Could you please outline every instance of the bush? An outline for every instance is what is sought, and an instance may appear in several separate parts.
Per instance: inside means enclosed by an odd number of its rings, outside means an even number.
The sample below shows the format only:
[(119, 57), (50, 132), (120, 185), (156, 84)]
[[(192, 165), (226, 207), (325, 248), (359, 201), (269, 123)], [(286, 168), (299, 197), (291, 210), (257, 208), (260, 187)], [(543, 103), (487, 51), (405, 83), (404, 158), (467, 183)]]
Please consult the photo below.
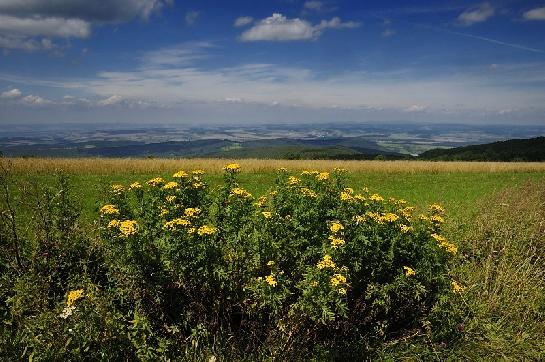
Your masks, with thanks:
[[(50, 224), (53, 243), (36, 235), (37, 246), (29, 253), (25, 270), (12, 269), (1, 290), (3, 318), (11, 323), (3, 332), (3, 344), (13, 335), (12, 356), (34, 355), (34, 359), (65, 358), (167, 359), (179, 356), (198, 359), (210, 354), (239, 358), (248, 354), (261, 357), (307, 358), (312, 355), (333, 358), (341, 353), (366, 353), (378, 343), (389, 340), (421, 325), (437, 302), (446, 300), (452, 287), (462, 288), (449, 278), (449, 264), (457, 249), (440, 234), (444, 210), (438, 205), (430, 206), (428, 213), (419, 215), (404, 200), (386, 199), (365, 189), (358, 193), (345, 185), (343, 169), (332, 172), (305, 171), (298, 176), (279, 169), (276, 185), (268, 194), (255, 198), (237, 182), (238, 164), (226, 165), (223, 185), (212, 189), (205, 181), (202, 170), (176, 172), (171, 181), (157, 177), (146, 182), (111, 186), (107, 202), (99, 211), (97, 240), (77, 227), (76, 211), (68, 196), (55, 196), (48, 222), (37, 229), (42, 230)], [(55, 257), (45, 262), (37, 256), (44, 252), (43, 245), (47, 245)], [(1, 227), (2, 234), (9, 234), (9, 228)]]

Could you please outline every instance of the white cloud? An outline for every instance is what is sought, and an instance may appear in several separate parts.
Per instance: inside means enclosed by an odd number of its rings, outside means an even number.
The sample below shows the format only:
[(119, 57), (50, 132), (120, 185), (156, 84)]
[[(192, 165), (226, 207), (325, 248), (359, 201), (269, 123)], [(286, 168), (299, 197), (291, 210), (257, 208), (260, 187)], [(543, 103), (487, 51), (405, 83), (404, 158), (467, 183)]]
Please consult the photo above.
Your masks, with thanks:
[(323, 19), (318, 25), (313, 25), (309, 22), (298, 18), (290, 19), (278, 13), (275, 13), (270, 17), (259, 21), (251, 28), (241, 34), (240, 39), (243, 41), (283, 41), (308, 40), (317, 39), (325, 29), (330, 28), (334, 29), (353, 28), (360, 26), (360, 23), (354, 22), (342, 22), (337, 16), (328, 21)]
[(198, 11), (190, 11), (185, 14), (185, 22), (187, 26), (190, 26), (195, 24), (200, 15), (200, 12)]
[(125, 99), (119, 95), (113, 95), (105, 99), (98, 101), (98, 105), (103, 106), (109, 106), (119, 104)]
[(239, 17), (235, 20), (234, 25), (236, 27), (241, 27), (249, 24), (253, 22), (253, 18), (248, 16), (243, 16)]
[(19, 18), (0, 14), (0, 34), (7, 33), (17, 36), (36, 36), (59, 37), (67, 37), (85, 38), (89, 36), (90, 32), (90, 23), (77, 19), (68, 19), (51, 17), (47, 18)]
[(21, 91), (18, 89), (11, 89), (13, 90), (6, 91), (0, 94), (0, 98), (9, 99), (13, 99), (21, 97), (22, 95)]
[(390, 29), (386, 29), (381, 33), (382, 37), (389, 37), (394, 35), (395, 34), (395, 30)]
[(129, 20), (135, 17), (146, 18), (166, 5), (171, 4), (171, 0), (49, 0), (0, 0), (0, 48), (9, 49), (17, 49), (30, 51), (39, 50), (48, 50), (57, 47), (51, 38), (86, 38), (90, 36), (92, 24), (116, 23)]
[(409, 107), (405, 108), (405, 111), (408, 112), (421, 112), (426, 110), (427, 108), (427, 107), (420, 105), (412, 105)]
[(494, 15), (495, 11), (494, 7), (490, 3), (486, 2), (476, 7), (471, 8), (464, 11), (458, 16), (458, 20), (462, 25), (467, 26), (486, 21), (487, 20)]
[(207, 42), (188, 42), (174, 46), (163, 48), (153, 51), (148, 52), (141, 58), (144, 67), (173, 66), (181, 66), (188, 65), (194, 62), (208, 57), (206, 50), (214, 47), (214, 44)]
[(529, 20), (545, 20), (545, 7), (541, 7), (539, 8), (531, 9), (531, 10), (524, 12), (523, 17), (524, 19)]
[(322, 10), (323, 8), (323, 3), (320, 1), (313, 0), (309, 0), (304, 3), (304, 8), (309, 10), (318, 11)]
[(23, 96), (22, 101), (25, 103), (30, 104), (28, 105), (39, 106), (49, 104), (51, 104), (51, 101), (45, 99), (39, 96), (33, 95), (29, 95), (24, 97)]

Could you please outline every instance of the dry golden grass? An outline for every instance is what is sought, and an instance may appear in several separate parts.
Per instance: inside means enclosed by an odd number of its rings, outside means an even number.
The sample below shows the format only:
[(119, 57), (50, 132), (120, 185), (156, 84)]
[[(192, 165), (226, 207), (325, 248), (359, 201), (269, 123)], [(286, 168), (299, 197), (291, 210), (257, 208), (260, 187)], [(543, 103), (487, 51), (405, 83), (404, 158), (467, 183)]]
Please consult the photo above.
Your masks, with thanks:
[(182, 169), (190, 170), (195, 169), (202, 169), (211, 173), (221, 172), (224, 165), (235, 161), (240, 164), (244, 172), (261, 172), (274, 171), (281, 167), (291, 170), (331, 170), (335, 168), (343, 168), (353, 172), (415, 173), (424, 172), (436, 173), (447, 172), (545, 172), (545, 162), (536, 163), (524, 162), (442, 162), (420, 161), (351, 161), (329, 160), (272, 160), (250, 159), (237, 160), (219, 159), (188, 159), (180, 158), (158, 159), (130, 158), (7, 158), (11, 162), (13, 171), (22, 173), (33, 172), (49, 172), (59, 169), (71, 173), (109, 174), (130, 173), (159, 173), (170, 172)]

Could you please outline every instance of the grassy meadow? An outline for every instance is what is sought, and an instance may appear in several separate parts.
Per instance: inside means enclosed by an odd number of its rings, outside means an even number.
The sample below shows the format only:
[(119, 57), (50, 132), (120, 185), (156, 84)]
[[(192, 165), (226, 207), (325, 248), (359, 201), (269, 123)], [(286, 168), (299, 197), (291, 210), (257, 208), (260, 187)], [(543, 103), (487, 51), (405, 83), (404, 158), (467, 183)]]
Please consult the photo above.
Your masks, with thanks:
[[(61, 170), (68, 176), (71, 191), (81, 212), (80, 226), (91, 235), (97, 234), (96, 227), (101, 207), (109, 202), (108, 191), (112, 184), (128, 185), (136, 181), (142, 184), (154, 177), (168, 179), (179, 170), (204, 170), (203, 179), (213, 188), (221, 189), (224, 181), (224, 165), (233, 162), (240, 164), (241, 170), (237, 175), (237, 182), (257, 199), (275, 187), (279, 168), (286, 168), (290, 174), (300, 175), (303, 170), (317, 170), (331, 172), (336, 168), (347, 169), (345, 184), (358, 192), (367, 187), (370, 193), (377, 193), (386, 198), (404, 199), (416, 207), (418, 213), (425, 212), (430, 204), (439, 204), (445, 208), (443, 234), (458, 247), (458, 252), (447, 273), (462, 283), (464, 292), (452, 299), (440, 299), (433, 305), (430, 319), (421, 320), (409, 329), (391, 335), (380, 344), (362, 353), (364, 357), (390, 360), (545, 360), (545, 231), (545, 163), (428, 162), (420, 161), (314, 161), (183, 159), (62, 159), (16, 158), (7, 159), (10, 169), (9, 187), (14, 201), (36, 185), (55, 185), (57, 172)], [(221, 359), (244, 359), (244, 352), (221, 355), (222, 343), (214, 347), (206, 347), (183, 358), (197, 360), (214, 355)], [(455, 321), (451, 329), (440, 333), (432, 331), (433, 317), (440, 321)], [(309, 358), (320, 360), (342, 360), (338, 355), (315, 351)], [(262, 349), (250, 359), (272, 360), (282, 356)], [(21, 201), (18, 216), (21, 226), (32, 211)], [(28, 230), (20, 230), (23, 236)]]

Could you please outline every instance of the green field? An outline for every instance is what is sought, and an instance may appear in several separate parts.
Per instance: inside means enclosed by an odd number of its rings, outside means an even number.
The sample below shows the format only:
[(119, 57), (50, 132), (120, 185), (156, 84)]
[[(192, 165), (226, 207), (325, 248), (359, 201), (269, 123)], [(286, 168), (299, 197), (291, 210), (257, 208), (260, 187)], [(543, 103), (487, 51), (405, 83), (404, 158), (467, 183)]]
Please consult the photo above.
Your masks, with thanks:
[[(367, 356), (379, 359), (430, 360), (513, 360), (542, 360), (545, 356), (545, 271), (543, 265), (545, 245), (545, 172), (542, 164), (530, 166), (481, 164), (430, 164), (428, 169), (421, 163), (349, 163), (345, 184), (358, 192), (367, 187), (370, 193), (378, 193), (387, 198), (403, 199), (417, 207), (417, 212), (425, 212), (429, 204), (438, 203), (446, 209), (444, 235), (457, 245), (460, 251), (449, 273), (463, 283), (466, 292), (454, 302), (437, 303), (437, 314), (446, 320), (462, 320), (456, 326), (455, 336), (438, 338), (424, 325), (390, 337), (379, 347), (374, 347)], [(95, 235), (94, 224), (99, 218), (99, 210), (108, 200), (107, 194), (112, 184), (128, 185), (136, 180), (142, 183), (159, 175), (169, 181), (177, 165), (161, 166), (150, 172), (125, 160), (117, 167), (110, 162), (107, 166), (95, 162), (92, 169), (73, 160), (69, 168), (60, 164), (69, 180), (71, 191), (81, 212), (81, 226), (91, 235)], [(22, 165), (16, 159), (9, 183), (14, 201), (26, 194), (34, 185), (55, 187), (57, 170), (52, 166), (37, 168)], [(256, 161), (238, 174), (238, 183), (257, 198), (273, 188), (278, 175), (276, 168), (281, 162)], [(207, 171), (203, 178), (210, 188), (219, 188), (224, 180), (215, 160), (191, 164), (194, 168), (200, 166)], [(218, 346), (207, 346), (186, 358), (198, 360), (207, 356), (211, 350), (218, 356)], [(18, 208), (20, 225), (24, 225), (32, 211), (26, 206)], [(296, 164), (285, 161), (286, 167), (294, 170), (289, 174), (298, 175), (305, 166), (304, 160)], [(325, 162), (309, 166), (329, 171), (338, 166)], [(259, 351), (253, 358), (268, 360), (275, 357), (267, 352)], [(327, 354), (320, 356), (321, 352), (313, 356), (318, 359), (336, 359)], [(224, 358), (243, 357), (231, 351)], [(22, 235), (30, 231), (21, 227)]]

